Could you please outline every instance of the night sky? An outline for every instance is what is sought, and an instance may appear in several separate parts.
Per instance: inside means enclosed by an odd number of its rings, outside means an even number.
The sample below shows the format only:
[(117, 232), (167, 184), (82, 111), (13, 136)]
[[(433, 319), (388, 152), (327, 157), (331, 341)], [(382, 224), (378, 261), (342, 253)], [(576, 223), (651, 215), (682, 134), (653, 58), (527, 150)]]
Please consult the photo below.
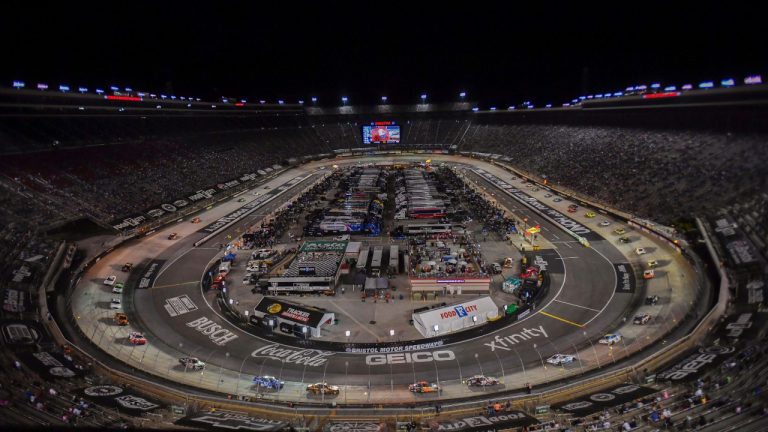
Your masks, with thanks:
[(558, 104), (583, 94), (620, 90), (629, 85), (643, 83), (680, 84), (731, 77), (741, 80), (745, 75), (768, 73), (768, 36), (763, 15), (745, 4), (697, 2), (685, 8), (668, 4), (613, 2), (597, 7), (591, 2), (533, 2), (541, 8), (522, 7), (513, 1), (498, 3), (462, 2), (378, 2), (365, 6), (361, 2), (197, 2), (129, 1), (79, 5), (75, 2), (58, 2), (45, 6), (16, 1), (4, 3), (0, 15), (3, 56), (0, 83), (8, 87), (13, 79), (88, 87), (130, 86), (134, 89), (213, 99), (222, 96), (292, 102), (317, 96), (322, 104), (337, 104), (343, 94), (354, 104), (373, 104), (386, 94), (391, 103), (415, 103), (424, 92), (432, 103), (455, 100), (462, 89), (483, 106), (518, 104), (525, 100)]

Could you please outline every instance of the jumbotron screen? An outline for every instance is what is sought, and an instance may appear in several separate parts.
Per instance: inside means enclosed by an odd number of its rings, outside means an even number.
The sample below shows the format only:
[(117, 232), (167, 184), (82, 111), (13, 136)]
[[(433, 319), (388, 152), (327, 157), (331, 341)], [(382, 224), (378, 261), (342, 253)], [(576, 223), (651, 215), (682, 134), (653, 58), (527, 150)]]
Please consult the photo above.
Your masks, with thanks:
[(399, 144), (400, 140), (400, 126), (395, 124), (394, 122), (374, 122), (369, 125), (362, 126), (363, 140), (363, 144)]

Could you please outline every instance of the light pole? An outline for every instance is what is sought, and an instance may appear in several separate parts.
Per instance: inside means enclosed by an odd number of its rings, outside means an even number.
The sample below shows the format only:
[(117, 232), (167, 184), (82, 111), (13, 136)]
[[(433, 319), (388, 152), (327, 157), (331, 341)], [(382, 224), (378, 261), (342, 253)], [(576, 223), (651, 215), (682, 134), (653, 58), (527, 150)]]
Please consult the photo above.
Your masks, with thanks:
[[(484, 374), (481, 363), (480, 364), (478, 353), (475, 353), (474, 356), (478, 365), (480, 372), (480, 374), (484, 376)], [(483, 391), (486, 391), (486, 386), (481, 386), (483, 387)]]
[(349, 343), (349, 339), (350, 339), (351, 332), (350, 330), (346, 330), (345, 333), (345, 335), (347, 339), (347, 343)]
[[(222, 381), (221, 376), (222, 378), (223, 366), (223, 361), (221, 365), (220, 364), (220, 369), (218, 378), (217, 382), (217, 386), (216, 388), (218, 392), (220, 385)], [(229, 352), (226, 352), (225, 354), (226, 360), (224, 361), (228, 360), (229, 356), (230, 356)]]
[(493, 352), (495, 355), (500, 366), (502, 374), (502, 377), (501, 382), (504, 383), (505, 379), (505, 374), (503, 366), (503, 364), (500, 359), (497, 352), (494, 350)]
[(438, 394), (440, 394), (442, 390), (440, 383), (439, 373), (436, 361), (435, 360), (433, 356), (433, 363), (435, 368), (437, 387), (438, 385)]
[(348, 361), (345, 361), (345, 393), (344, 391), (345, 406), (347, 403), (347, 399), (348, 381)]
[(588, 340), (592, 348), (598, 368), (601, 368), (600, 362), (598, 357), (597, 352), (590, 338), (588, 338), (587, 333), (588, 332), (584, 331), (583, 332), (584, 337)]
[(525, 368), (524, 363), (522, 359), (517, 350), (513, 347), (512, 348), (512, 349), (518, 357), (519, 358), (526, 382), (530, 382), (528, 380), (527, 373)]
[(324, 388), (325, 390), (325, 385), (326, 381), (325, 380), (328, 363), (326, 360), (323, 372), (322, 383), (323, 386), (321, 392), (321, 399), (324, 403), (324, 397), (325, 393)]
[(459, 372), (460, 383), (461, 381), (463, 384), (463, 379), (462, 375), (461, 368), (458, 357), (455, 358), (455, 359), (457, 363), (457, 367)]
[(283, 387), (282, 381), (282, 373), (284, 368), (285, 360), (284, 358), (281, 358), (281, 365), (280, 372), (278, 378), (278, 397), (279, 399), (279, 394)]
[(240, 367), (237, 381), (235, 394), (237, 397), (239, 390), (239, 383), (241, 379), (242, 371), (243, 368), (245, 363), (248, 359), (251, 356), (246, 356), (243, 360)]
[(583, 375), (584, 373), (584, 369), (583, 364), (580, 357), (579, 353), (574, 343), (572, 341), (572, 346), (574, 349), (574, 354), (577, 358), (579, 361), (581, 372)]
[(390, 329), (389, 332), (390, 336), (392, 341), (394, 341), (395, 330), (394, 329)]
[(537, 344), (533, 344), (533, 346), (535, 350), (540, 358), (541, 363), (543, 368), (544, 368), (545, 374), (545, 379), (548, 379), (548, 369), (546, 365), (544, 363), (541, 354), (537, 348)]

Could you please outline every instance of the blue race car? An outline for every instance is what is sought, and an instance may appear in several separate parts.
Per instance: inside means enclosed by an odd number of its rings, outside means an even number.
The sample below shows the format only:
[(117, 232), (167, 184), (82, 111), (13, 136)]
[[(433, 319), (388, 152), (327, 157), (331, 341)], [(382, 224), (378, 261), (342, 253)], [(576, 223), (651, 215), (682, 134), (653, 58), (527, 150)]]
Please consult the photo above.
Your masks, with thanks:
[(282, 389), (284, 385), (284, 381), (281, 381), (276, 378), (272, 376), (255, 376), (253, 379), (253, 384), (257, 386), (262, 388), (278, 390)]

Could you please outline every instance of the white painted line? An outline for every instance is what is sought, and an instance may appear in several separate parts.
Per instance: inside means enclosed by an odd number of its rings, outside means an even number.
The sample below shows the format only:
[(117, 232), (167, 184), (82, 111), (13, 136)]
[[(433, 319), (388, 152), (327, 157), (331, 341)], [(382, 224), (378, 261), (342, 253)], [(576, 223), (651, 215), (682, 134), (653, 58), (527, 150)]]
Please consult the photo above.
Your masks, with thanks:
[(559, 300), (556, 299), (555, 301), (572, 306), (589, 310), (597, 312), (600, 312), (600, 310), (588, 307), (575, 304)]
[(349, 318), (353, 321), (364, 330), (373, 336), (377, 341), (377, 343), (379, 339), (379, 335), (376, 334), (370, 330), (368, 325), (365, 325), (361, 323), (357, 320), (350, 314), (333, 301), (331, 300), (328, 301), (336, 307), (341, 311), (345, 313), (345, 317)]

